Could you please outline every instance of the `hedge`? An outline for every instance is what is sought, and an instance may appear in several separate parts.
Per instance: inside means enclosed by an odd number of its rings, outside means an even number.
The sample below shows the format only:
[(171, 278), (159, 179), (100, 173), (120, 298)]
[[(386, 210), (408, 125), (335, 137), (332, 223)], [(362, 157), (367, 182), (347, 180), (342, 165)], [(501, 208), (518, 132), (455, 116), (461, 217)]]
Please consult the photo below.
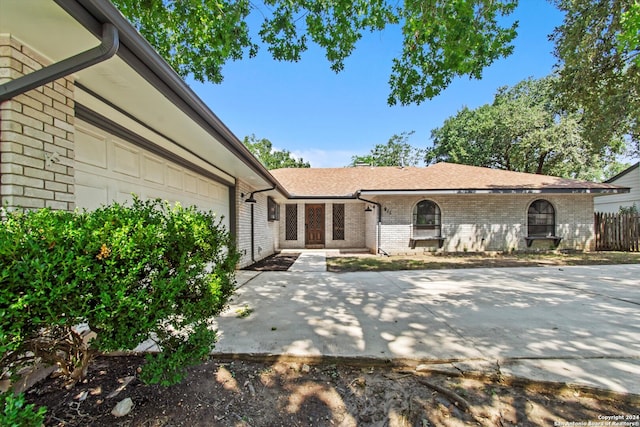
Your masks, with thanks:
[[(157, 200), (143, 201), (135, 198), (131, 206), (116, 203), (91, 211), (64, 212), (45, 209), (35, 211), (6, 213), (0, 224), (0, 366), (5, 374), (14, 374), (22, 367), (37, 362), (58, 365), (59, 371), (72, 383), (82, 380), (92, 359), (99, 353), (132, 349), (148, 338), (155, 340), (162, 352), (148, 355), (141, 377), (148, 382), (167, 385), (181, 381), (185, 368), (207, 357), (216, 341), (216, 332), (211, 325), (212, 318), (224, 309), (235, 288), (234, 276), (238, 255), (230, 235), (215, 215)], [(82, 324), (96, 334), (88, 341), (80, 332)]]

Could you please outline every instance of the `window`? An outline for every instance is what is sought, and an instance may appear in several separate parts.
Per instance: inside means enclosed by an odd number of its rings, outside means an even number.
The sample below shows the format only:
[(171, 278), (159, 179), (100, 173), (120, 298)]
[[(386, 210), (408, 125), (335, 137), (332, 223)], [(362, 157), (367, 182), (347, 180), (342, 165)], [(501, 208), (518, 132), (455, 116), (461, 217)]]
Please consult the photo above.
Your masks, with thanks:
[(528, 207), (528, 215), (527, 232), (528, 236), (537, 237), (549, 237), (555, 235), (555, 211), (550, 202), (540, 199), (541, 200), (536, 200)]
[(439, 207), (436, 203), (429, 200), (424, 200), (419, 202), (414, 209), (413, 218), (413, 224), (415, 229), (425, 230), (427, 234), (437, 237), (441, 237), (441, 212)]
[(297, 240), (297, 227), (298, 223), (297, 216), (297, 204), (287, 204), (285, 213), (286, 217), (285, 220), (285, 240)]
[(275, 221), (279, 220), (279, 206), (272, 197), (268, 197), (268, 220), (271, 221)]
[(344, 228), (345, 222), (345, 204), (333, 204), (333, 240), (344, 240), (345, 238)]

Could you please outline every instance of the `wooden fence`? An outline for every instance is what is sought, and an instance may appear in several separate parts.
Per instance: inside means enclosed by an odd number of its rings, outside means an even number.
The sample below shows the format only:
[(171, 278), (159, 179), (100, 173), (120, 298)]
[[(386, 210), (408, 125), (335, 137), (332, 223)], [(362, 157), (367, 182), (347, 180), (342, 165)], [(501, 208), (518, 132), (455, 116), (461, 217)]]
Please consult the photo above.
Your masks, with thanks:
[(635, 252), (640, 251), (640, 216), (635, 213), (601, 213), (597, 212), (595, 218), (596, 251), (618, 251)]

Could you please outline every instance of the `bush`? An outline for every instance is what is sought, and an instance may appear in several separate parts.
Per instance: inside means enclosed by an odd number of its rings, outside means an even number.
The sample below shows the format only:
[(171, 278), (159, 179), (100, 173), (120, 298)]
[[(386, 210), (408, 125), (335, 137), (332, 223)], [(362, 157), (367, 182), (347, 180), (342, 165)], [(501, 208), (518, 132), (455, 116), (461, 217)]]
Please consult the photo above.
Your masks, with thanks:
[(628, 206), (626, 207), (620, 206), (619, 209), (619, 213), (623, 214), (638, 215), (640, 212), (635, 202), (634, 202), (632, 206)]
[[(65, 212), (46, 209), (23, 213), (11, 213), (0, 225), (0, 364), (5, 371), (14, 372), (25, 364), (38, 360), (57, 365), (71, 383), (84, 378), (89, 363), (98, 352), (132, 349), (148, 338), (154, 338), (164, 354), (150, 363), (146, 379), (167, 384), (178, 381), (183, 368), (204, 358), (212, 348), (217, 336), (210, 326), (211, 318), (223, 310), (235, 287), (234, 274), (238, 256), (229, 234), (214, 215), (156, 200), (144, 202), (136, 198), (131, 207), (117, 203), (89, 212)], [(88, 342), (78, 333), (80, 324), (85, 324), (97, 336)]]
[(46, 412), (46, 408), (42, 407), (35, 410), (34, 404), (26, 404), (23, 394), (15, 395), (10, 392), (5, 393), (0, 393), (0, 425), (4, 427), (39, 427), (43, 425)]

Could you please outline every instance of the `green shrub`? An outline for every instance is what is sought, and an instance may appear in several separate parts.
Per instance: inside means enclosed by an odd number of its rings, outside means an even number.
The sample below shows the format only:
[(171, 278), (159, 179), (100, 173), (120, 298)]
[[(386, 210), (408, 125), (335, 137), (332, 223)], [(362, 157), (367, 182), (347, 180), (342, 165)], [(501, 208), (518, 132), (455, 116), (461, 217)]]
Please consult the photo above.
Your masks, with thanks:
[(635, 202), (634, 202), (632, 206), (626, 206), (628, 207), (620, 206), (619, 209), (619, 213), (623, 214), (638, 215), (640, 212)]
[[(151, 336), (165, 353), (154, 362), (152, 370), (162, 369), (165, 376), (147, 375), (150, 380), (169, 384), (180, 378), (179, 371), (207, 356), (217, 338), (210, 326), (211, 319), (224, 308), (235, 287), (234, 274), (238, 256), (229, 234), (214, 215), (156, 200), (144, 202), (136, 198), (131, 206), (116, 203), (90, 212), (64, 212), (45, 209), (23, 213), (10, 213), (0, 225), (0, 361), (4, 370), (10, 372), (37, 359), (58, 365), (72, 383), (82, 379), (91, 360), (99, 352), (132, 349)], [(78, 324), (85, 324), (98, 335), (87, 343), (77, 331)]]
[(46, 408), (41, 407), (36, 410), (34, 404), (26, 404), (23, 394), (15, 395), (10, 392), (5, 393), (0, 393), (0, 425), (4, 427), (39, 427), (43, 425), (46, 412)]

